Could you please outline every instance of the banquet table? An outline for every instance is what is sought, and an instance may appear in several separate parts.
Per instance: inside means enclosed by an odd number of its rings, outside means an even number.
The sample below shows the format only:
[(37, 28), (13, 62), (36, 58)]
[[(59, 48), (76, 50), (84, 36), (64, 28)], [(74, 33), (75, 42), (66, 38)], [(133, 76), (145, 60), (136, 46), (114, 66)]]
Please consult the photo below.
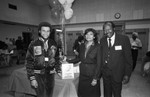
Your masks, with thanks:
[[(14, 93), (14, 97), (35, 97), (36, 93), (35, 90), (31, 87), (30, 82), (27, 77), (27, 73), (25, 67), (18, 69), (13, 71), (13, 72), (10, 77), (9, 84), (9, 91), (15, 92)], [(77, 93), (78, 79), (79, 73), (75, 73), (75, 75), (74, 79), (63, 79), (59, 76), (56, 73), (55, 78), (55, 84), (54, 88), (53, 97), (77, 97)]]

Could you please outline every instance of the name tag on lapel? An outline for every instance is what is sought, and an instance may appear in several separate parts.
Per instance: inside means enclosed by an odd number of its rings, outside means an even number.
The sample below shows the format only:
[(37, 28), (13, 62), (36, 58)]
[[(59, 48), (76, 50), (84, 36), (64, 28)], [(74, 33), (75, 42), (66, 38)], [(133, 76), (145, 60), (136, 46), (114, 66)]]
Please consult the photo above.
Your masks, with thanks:
[(115, 50), (122, 50), (122, 46), (120, 44), (119, 46), (115, 46)]

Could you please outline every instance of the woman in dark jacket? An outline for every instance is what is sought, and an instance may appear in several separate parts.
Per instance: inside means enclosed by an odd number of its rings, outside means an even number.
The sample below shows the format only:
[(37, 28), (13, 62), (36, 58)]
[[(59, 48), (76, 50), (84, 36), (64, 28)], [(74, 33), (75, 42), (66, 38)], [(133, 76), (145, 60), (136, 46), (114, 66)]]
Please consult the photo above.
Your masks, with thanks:
[(67, 61), (70, 63), (76, 63), (80, 61), (81, 61), (81, 64), (79, 65), (80, 71), (79, 79), (78, 92), (78, 96), (81, 97), (100, 97), (101, 93), (100, 92), (100, 80), (99, 82), (100, 76), (100, 74), (101, 70), (100, 72), (101, 67), (100, 60), (100, 47), (97, 40), (97, 35), (96, 31), (92, 28), (89, 28), (85, 30), (84, 37), (84, 43), (81, 44), (79, 48), (79, 56), (77, 58), (70, 60)]

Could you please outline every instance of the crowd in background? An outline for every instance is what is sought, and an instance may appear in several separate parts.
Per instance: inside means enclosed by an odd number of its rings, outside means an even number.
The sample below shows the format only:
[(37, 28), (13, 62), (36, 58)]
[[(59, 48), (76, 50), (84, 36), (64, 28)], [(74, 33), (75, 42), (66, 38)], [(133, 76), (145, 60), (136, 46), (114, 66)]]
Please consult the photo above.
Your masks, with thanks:
[(24, 46), (24, 42), (21, 36), (18, 36), (18, 39), (15, 40), (14, 38), (10, 39), (6, 38), (6, 40), (10, 40), (6, 42), (4, 41), (0, 41), (0, 53), (1, 65), (5, 65), (8, 66), (6, 65), (10, 66), (13, 64), (11, 63), (14, 59), (11, 58), (16, 57), (16, 61), (17, 59), (16, 64), (18, 64), (19, 66), (22, 55), (23, 56), (25, 56), (26, 50), (25, 52)]

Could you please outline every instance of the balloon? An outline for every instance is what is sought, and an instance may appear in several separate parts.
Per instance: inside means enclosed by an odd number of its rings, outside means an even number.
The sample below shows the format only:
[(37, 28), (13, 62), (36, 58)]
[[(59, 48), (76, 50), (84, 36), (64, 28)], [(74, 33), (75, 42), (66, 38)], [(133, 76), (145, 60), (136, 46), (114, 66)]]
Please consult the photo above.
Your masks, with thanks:
[(74, 0), (65, 0), (68, 2), (66, 3), (70, 3), (69, 4), (74, 2)]
[(65, 10), (70, 9), (72, 7), (72, 3), (68, 3), (63, 5), (64, 9)]
[(52, 8), (51, 13), (52, 17), (55, 19), (60, 19), (60, 15), (61, 11), (60, 10), (56, 8)]
[(59, 5), (59, 4), (58, 0), (49, 0), (49, 3), (52, 8), (53, 8)]
[(59, 4), (63, 4), (61, 5), (65, 4), (66, 0), (57, 0), (61, 3)]
[(64, 14), (66, 19), (70, 19), (71, 18), (73, 14), (73, 10), (70, 8), (66, 10), (65, 10)]

